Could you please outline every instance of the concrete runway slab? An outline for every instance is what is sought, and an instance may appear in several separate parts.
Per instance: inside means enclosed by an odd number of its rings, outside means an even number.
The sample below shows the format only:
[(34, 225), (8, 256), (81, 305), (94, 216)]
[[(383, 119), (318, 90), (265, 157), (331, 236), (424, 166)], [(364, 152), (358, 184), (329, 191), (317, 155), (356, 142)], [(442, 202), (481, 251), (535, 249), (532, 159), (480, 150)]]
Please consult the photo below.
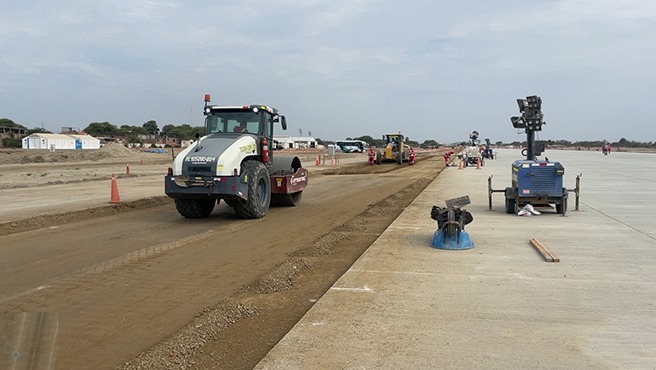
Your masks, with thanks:
[[(493, 210), (488, 210), (487, 179), (492, 174), (494, 189), (503, 189), (510, 184), (510, 163), (521, 156), (518, 150), (498, 150), (498, 159), (486, 161), (482, 169), (449, 167), (419, 196), (258, 365), (257, 369), (357, 369), (378, 368), (411, 369), (459, 369), (468, 368), (503, 369), (656, 369), (656, 165), (656, 154), (614, 153), (605, 157), (600, 152), (548, 151), (544, 155), (565, 165), (565, 187), (574, 188), (576, 174), (582, 173), (580, 211), (574, 211), (574, 195), (570, 194), (569, 210), (564, 217), (547, 208), (541, 208), (542, 215), (523, 217), (505, 213), (503, 193), (493, 195)], [(474, 215), (474, 221), (466, 227), (475, 245), (472, 250), (447, 251), (430, 248), (430, 239), (438, 226), (429, 216), (432, 205), (444, 206), (444, 200), (468, 195), (473, 203), (465, 207)], [(549, 263), (528, 243), (531, 238), (538, 239), (560, 258), (560, 263)]]

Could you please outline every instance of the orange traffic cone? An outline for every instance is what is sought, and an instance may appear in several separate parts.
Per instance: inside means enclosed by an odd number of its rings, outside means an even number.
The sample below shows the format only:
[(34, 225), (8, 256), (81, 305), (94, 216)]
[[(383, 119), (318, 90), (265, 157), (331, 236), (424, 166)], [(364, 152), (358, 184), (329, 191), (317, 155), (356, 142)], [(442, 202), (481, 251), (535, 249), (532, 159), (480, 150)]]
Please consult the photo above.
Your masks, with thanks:
[(117, 181), (115, 176), (116, 175), (112, 174), (111, 187), (111, 195), (109, 203), (112, 204), (117, 204), (121, 203), (117, 185)]
[(477, 159), (477, 169), (480, 170), (481, 168), (481, 160), (479, 156)]
[(126, 164), (126, 175), (130, 175), (130, 171), (129, 164)]
[(318, 156), (317, 157), (315, 161), (315, 166), (319, 166), (320, 164), (320, 155)]

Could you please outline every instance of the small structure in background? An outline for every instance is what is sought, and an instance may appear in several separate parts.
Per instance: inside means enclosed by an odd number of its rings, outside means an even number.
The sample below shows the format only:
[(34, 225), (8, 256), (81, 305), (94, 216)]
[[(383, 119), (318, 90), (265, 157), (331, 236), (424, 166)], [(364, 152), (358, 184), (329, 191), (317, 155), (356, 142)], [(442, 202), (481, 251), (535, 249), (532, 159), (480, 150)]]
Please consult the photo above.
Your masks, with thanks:
[(20, 127), (6, 127), (2, 126), (4, 127), (0, 127), (0, 149), (3, 145), (4, 139), (12, 139), (16, 140), (19, 139), (27, 134), (27, 129)]
[(287, 149), (310, 148), (317, 148), (317, 144), (316, 139), (310, 136), (302, 136), (298, 137), (286, 135), (273, 135), (273, 139), (276, 144), (280, 146), (274, 149)]
[(22, 149), (46, 149), (51, 150), (100, 149), (100, 140), (89, 135), (83, 134), (61, 134), (39, 133), (34, 133), (22, 139)]

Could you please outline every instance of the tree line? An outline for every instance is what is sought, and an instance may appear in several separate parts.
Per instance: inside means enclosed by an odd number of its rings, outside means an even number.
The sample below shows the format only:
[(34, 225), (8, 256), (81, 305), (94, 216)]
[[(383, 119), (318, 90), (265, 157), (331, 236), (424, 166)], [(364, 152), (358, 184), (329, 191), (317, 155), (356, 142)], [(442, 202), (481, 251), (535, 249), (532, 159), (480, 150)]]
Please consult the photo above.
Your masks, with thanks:
[[(171, 124), (164, 125), (161, 130), (155, 120), (149, 120), (140, 126), (126, 125), (117, 126), (108, 122), (92, 122), (81, 131), (94, 137), (107, 138), (126, 137), (128, 142), (135, 143), (141, 142), (140, 135), (149, 135), (163, 137), (174, 137), (183, 140), (189, 140), (195, 138), (196, 133), (203, 135), (205, 127), (199, 126), (192, 127), (188, 124), (175, 125)], [(567, 147), (600, 148), (607, 141), (603, 140), (573, 141), (560, 140), (542, 140), (546, 145), (552, 147)], [(414, 147), (427, 148), (438, 148), (445, 145), (465, 146), (470, 145), (466, 141), (448, 144), (439, 142), (435, 140), (426, 140), (420, 143), (406, 137), (406, 144)], [(617, 141), (610, 142), (613, 147), (636, 148), (651, 148), (656, 149), (656, 142), (638, 142), (622, 138)], [(19, 128), (25, 129), (28, 135), (35, 133), (51, 133), (50, 131), (37, 127), (29, 129), (7, 118), (0, 118), (0, 127)], [(359, 137), (347, 137), (346, 140), (361, 140), (375, 147), (383, 147), (386, 143), (381, 139), (375, 139), (367, 134)], [(4, 138), (3, 147), (21, 147), (20, 139)], [(493, 145), (500, 146), (511, 145), (515, 147), (525, 147), (527, 142), (514, 141), (510, 143), (505, 143), (497, 140)], [(334, 141), (325, 141), (316, 137), (317, 144), (322, 145), (334, 144)]]
[(175, 137), (184, 140), (189, 140), (195, 137), (196, 133), (203, 135), (204, 128), (202, 126), (194, 127), (188, 124), (184, 124), (177, 126), (170, 124), (164, 125), (160, 130), (155, 120), (150, 120), (139, 126), (122, 125), (118, 127), (108, 122), (91, 122), (83, 131), (88, 134), (97, 137), (106, 137), (110, 138), (121, 137), (127, 137), (128, 142), (141, 142), (140, 135), (148, 135), (156, 137)]

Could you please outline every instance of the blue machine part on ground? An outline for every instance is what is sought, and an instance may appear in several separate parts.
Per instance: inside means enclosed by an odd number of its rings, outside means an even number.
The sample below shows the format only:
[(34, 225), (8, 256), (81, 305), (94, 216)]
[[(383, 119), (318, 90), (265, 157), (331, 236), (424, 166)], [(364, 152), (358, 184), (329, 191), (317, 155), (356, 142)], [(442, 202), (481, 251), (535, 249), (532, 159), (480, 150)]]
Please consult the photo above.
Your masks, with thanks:
[(434, 234), (430, 244), (431, 247), (439, 249), (452, 250), (464, 250), (473, 248), (474, 244), (471, 239), (468, 233), (464, 231), (460, 231), (458, 235), (448, 236), (443, 230), (437, 230)]
[[(464, 230), (464, 226), (474, 220), (473, 217), (468, 211), (457, 206), (453, 205), (445, 208), (433, 206), (431, 210), (431, 218), (437, 221), (438, 229), (434, 234), (430, 244), (434, 248), (452, 250), (463, 250), (472, 248), (474, 245), (469, 235)], [(446, 202), (449, 204), (453, 201), (457, 201), (461, 199), (455, 199)], [(469, 202), (468, 196), (464, 201)]]

